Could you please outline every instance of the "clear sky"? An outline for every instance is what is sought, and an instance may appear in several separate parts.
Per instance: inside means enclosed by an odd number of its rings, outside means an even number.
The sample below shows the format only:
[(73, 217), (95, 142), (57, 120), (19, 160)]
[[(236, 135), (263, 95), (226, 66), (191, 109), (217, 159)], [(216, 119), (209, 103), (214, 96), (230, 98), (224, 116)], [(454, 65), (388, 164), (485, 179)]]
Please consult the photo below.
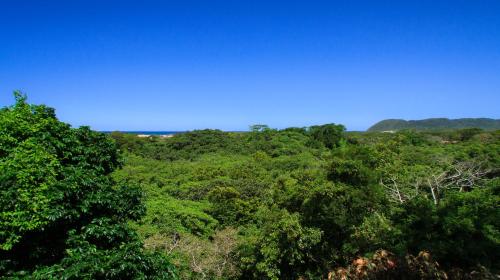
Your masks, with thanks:
[(92, 1), (68, 0), (60, 1), (0, 0), (0, 106), (13, 103), (12, 90), (19, 89), (26, 92), (31, 103), (43, 103), (55, 108), (60, 119), (75, 126), (88, 125), (97, 130), (187, 130), (205, 128), (217, 128), (225, 130), (246, 130), (250, 124), (262, 123), (278, 128), (336, 122), (344, 124), (351, 130), (361, 130), (382, 119), (389, 118), (418, 119), (432, 117), (483, 117), (500, 118), (500, 1), (467, 0), (335, 1), (260, 1), (256, 0), (210, 1)]

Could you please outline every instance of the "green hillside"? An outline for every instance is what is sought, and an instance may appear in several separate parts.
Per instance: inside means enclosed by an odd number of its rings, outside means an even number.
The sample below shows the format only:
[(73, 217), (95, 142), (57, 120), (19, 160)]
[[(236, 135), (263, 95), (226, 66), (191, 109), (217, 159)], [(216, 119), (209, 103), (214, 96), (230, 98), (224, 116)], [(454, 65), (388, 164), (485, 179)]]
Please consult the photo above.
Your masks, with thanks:
[(428, 118), (430, 119), (416, 120), (388, 119), (379, 122), (369, 128), (368, 131), (393, 131), (405, 129), (426, 130), (460, 129), (467, 128), (478, 128), (488, 130), (493, 130), (500, 129), (500, 119), (478, 118), (463, 118), (459, 119), (437, 118)]

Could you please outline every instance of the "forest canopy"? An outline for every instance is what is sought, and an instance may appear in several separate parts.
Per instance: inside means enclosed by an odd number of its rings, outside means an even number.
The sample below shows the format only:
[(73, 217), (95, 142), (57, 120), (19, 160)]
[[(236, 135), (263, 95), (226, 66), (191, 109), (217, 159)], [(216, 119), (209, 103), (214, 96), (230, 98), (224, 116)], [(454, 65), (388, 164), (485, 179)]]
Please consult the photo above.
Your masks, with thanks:
[[(147, 214), (135, 227), (149, 249), (167, 254), (175, 261), (182, 279), (318, 279), (330, 277), (341, 279), (346, 275), (353, 279), (447, 279), (492, 278), (499, 268), (499, 196), (500, 132), (469, 129), (423, 132), (405, 130), (395, 133), (370, 133), (348, 132), (341, 125), (327, 124), (302, 128), (273, 129), (263, 125), (252, 126), (247, 133), (224, 132), (217, 130), (203, 130), (178, 134), (171, 138), (150, 137), (145, 139), (117, 132), (112, 133), (125, 157), (125, 167), (112, 174), (117, 181), (133, 182), (141, 185), (146, 194)], [(220, 239), (228, 241), (222, 250)]]
[(16, 104), (0, 110), (0, 275), (5, 278), (48, 279), (174, 279), (174, 269), (167, 259), (159, 254), (145, 252), (137, 235), (128, 225), (129, 221), (138, 220), (144, 213), (141, 190), (133, 185), (116, 184), (110, 174), (123, 164), (115, 142), (106, 135), (91, 130), (87, 127), (73, 128), (57, 120), (53, 109), (45, 106), (27, 104), (25, 95), (15, 92)]
[(16, 104), (0, 110), (0, 274), (8, 279), (318, 279), (494, 279), (500, 270), (500, 131), (469, 129), (423, 132), (404, 130), (393, 133), (363, 132), (347, 132), (343, 125), (333, 124), (275, 129), (263, 125), (253, 125), (248, 132), (227, 132), (210, 129), (181, 133), (169, 138), (144, 137), (117, 132), (106, 134), (93, 131), (87, 127), (74, 128), (57, 120), (54, 109), (41, 105), (28, 104), (24, 95), (16, 93)]

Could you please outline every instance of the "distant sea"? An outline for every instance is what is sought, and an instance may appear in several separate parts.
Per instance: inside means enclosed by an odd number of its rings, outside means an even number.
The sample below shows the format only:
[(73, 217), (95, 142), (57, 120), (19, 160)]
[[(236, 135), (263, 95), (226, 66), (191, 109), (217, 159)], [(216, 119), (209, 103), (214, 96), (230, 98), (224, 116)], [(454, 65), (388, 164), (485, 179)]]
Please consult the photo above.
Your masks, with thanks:
[[(119, 132), (128, 134), (147, 135), (170, 135), (182, 133), (186, 132), (184, 131), (119, 131)], [(100, 131), (104, 133), (110, 133), (114, 131), (112, 131)]]

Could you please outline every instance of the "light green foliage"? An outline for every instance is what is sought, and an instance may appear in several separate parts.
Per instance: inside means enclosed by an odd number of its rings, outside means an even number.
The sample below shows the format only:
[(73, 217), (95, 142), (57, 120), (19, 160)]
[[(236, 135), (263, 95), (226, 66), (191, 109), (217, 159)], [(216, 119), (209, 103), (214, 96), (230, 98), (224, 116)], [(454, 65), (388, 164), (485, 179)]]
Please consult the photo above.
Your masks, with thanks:
[[(83, 127), (75, 129), (57, 120), (53, 109), (44, 106), (27, 104), (24, 96), (16, 92), (16, 105), (0, 109), (0, 274), (6, 278), (47, 279), (176, 279), (176, 270), (182, 279), (324, 279), (339, 272), (336, 268), (348, 265), (354, 259), (361, 263), (348, 266), (349, 273), (367, 270), (367, 280), (409, 274), (407, 279), (419, 279), (423, 274), (444, 277), (453, 267), (469, 271), (481, 265), (481, 275), (490, 275), (488, 269), (497, 272), (500, 268), (500, 227), (499, 204), (500, 132), (474, 129), (421, 132), (403, 130), (396, 133), (368, 133), (346, 132), (342, 125), (330, 124), (302, 128), (272, 129), (265, 125), (253, 125), (249, 132), (226, 132), (209, 129), (178, 134), (171, 138), (144, 138), (113, 132), (108, 136)], [(441, 268), (422, 251), (430, 251)], [(140, 238), (144, 239), (148, 253), (143, 250)], [(374, 256), (370, 260), (359, 256)]]
[[(234, 133), (206, 130), (177, 135), (169, 139), (138, 140), (114, 135), (122, 147), (136, 147), (127, 150), (124, 168), (113, 175), (116, 180), (140, 184), (148, 201), (147, 215), (137, 226), (138, 232), (156, 244), (169, 244), (171, 234), (180, 233), (180, 239), (186, 241), (198, 257), (208, 253), (213, 240), (220, 229), (230, 226), (238, 228), (238, 245), (235, 253), (238, 272), (229, 279), (320, 279), (339, 266), (344, 266), (360, 255), (370, 256), (381, 249), (390, 250), (402, 258), (408, 253), (417, 254), (423, 250), (430, 251), (446, 269), (460, 267), (467, 270), (479, 263), (498, 270), (500, 264), (487, 260), (496, 258), (499, 251), (497, 213), (494, 209), (498, 204), (497, 180), (500, 163), (500, 138), (498, 132), (463, 131), (422, 133), (408, 130), (395, 133), (345, 133), (343, 126), (329, 124), (307, 128), (272, 129), (264, 125), (252, 126), (249, 133)], [(474, 179), (472, 187), (458, 190), (457, 183), (439, 179), (439, 175), (455, 177), (457, 168), (471, 168), (484, 175)], [(199, 278), (204, 274), (191, 264), (189, 250), (170, 254), (186, 279)], [(431, 178), (439, 200), (435, 204), (427, 180)], [(205, 279), (227, 279), (208, 273)], [(399, 199), (394, 190), (401, 192)]]
[[(73, 129), (57, 120), (52, 108), (27, 104), (24, 96), (16, 93), (16, 105), (0, 110), (0, 246), (0, 272), (11, 277), (86, 279), (168, 279), (173, 277), (173, 267), (160, 255), (143, 253), (140, 243), (129, 225), (155, 249), (170, 256), (185, 279), (296, 279), (300, 277), (319, 279), (357, 256), (371, 254), (380, 249), (388, 249), (400, 255), (428, 250), (445, 268), (460, 267), (467, 269), (480, 263), (494, 270), (499, 269), (499, 199), (500, 133), (469, 129), (457, 131), (421, 133), (407, 130), (396, 133), (346, 133), (341, 125), (330, 124), (306, 128), (272, 129), (264, 125), (254, 125), (249, 133), (231, 133), (214, 130), (192, 131), (168, 139), (154, 138), (141, 139), (132, 135), (112, 133), (115, 144), (106, 136), (86, 128)], [(124, 169), (116, 169), (122, 164), (115, 143), (119, 146), (125, 159)], [(141, 202), (143, 192), (147, 211)]]
[(201, 202), (185, 200), (179, 200), (166, 196), (159, 200), (149, 200), (146, 204), (147, 210), (147, 214), (141, 222), (141, 226), (139, 226), (139, 232), (146, 237), (154, 233), (168, 234), (181, 233), (190, 233), (195, 235), (208, 237), (212, 234), (217, 225), (218, 221), (208, 214), (209, 206), (207, 202)]
[(374, 212), (363, 219), (362, 223), (354, 227), (353, 233), (351, 234), (349, 243), (344, 244), (344, 250), (348, 251), (352, 249), (351, 253), (372, 252), (382, 249), (390, 249), (399, 253), (401, 249), (397, 247), (400, 243), (403, 237), (401, 231), (394, 226), (392, 221), (383, 214), (376, 212)]
[(242, 195), (235, 189), (231, 187), (217, 187), (212, 190), (208, 193), (209, 200), (212, 204), (212, 209), (211, 213), (221, 224), (228, 225), (237, 225), (249, 220), (250, 219), (252, 207), (249, 202), (243, 199)]
[(256, 246), (256, 260), (254, 273), (255, 277), (262, 275), (269, 279), (291, 279), (296, 278), (304, 272), (307, 263), (311, 254), (312, 248), (320, 242), (322, 233), (320, 230), (302, 226), (297, 213), (291, 214), (284, 210), (273, 209), (269, 210), (266, 209), (258, 214), (263, 217), (263, 222)]
[(13, 107), (5, 108), (0, 111), (0, 167), (0, 176), (1, 194), (0, 201), (2, 208), (0, 215), (0, 248), (7, 251), (13, 247), (26, 232), (38, 229), (49, 223), (53, 215), (50, 203), (61, 167), (55, 155), (51, 153), (51, 147), (43, 144), (44, 140), (30, 136), (34, 134), (42, 133), (47, 126), (61, 126), (53, 118), (53, 112), (49, 108), (32, 106), (25, 103), (26, 97), (16, 92), (16, 103)]
[(3, 210), (0, 214), (0, 237), (2, 249), (7, 250), (12, 248), (26, 232), (38, 229), (48, 224), (53, 213), (50, 203), (51, 193), (56, 186), (58, 170), (61, 168), (56, 158), (41, 147), (28, 140), (20, 143), (18, 147), (14, 148), (9, 155), (3, 158), (0, 162), (0, 168), (2, 192), (2, 196), (1, 201), (3, 206)]
[(144, 252), (136, 235), (127, 225), (128, 220), (138, 220), (144, 212), (141, 193), (137, 187), (115, 183), (108, 175), (121, 165), (115, 143), (105, 135), (92, 131), (87, 126), (75, 129), (57, 120), (53, 109), (40, 105), (29, 105), (23, 95), (16, 93), (16, 105), (0, 109), (0, 275), (8, 279), (171, 279), (175, 279), (173, 268), (166, 259), (158, 255)]

